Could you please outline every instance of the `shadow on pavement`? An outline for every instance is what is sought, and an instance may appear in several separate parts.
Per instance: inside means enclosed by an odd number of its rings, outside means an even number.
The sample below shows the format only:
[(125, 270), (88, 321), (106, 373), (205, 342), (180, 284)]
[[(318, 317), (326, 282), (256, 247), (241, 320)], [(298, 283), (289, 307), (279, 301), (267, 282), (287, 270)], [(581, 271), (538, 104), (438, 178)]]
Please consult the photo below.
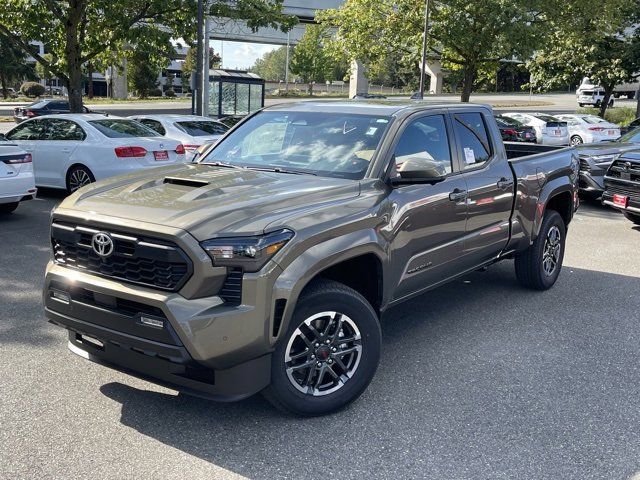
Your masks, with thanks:
[[(300, 419), (278, 413), (259, 396), (234, 404), (215, 403), (190, 397), (141, 390), (117, 383), (103, 384), (102, 393), (122, 405), (121, 422), (146, 436), (249, 478), (290, 478), (295, 471), (309, 478), (628, 478), (635, 470), (640, 453), (640, 374), (639, 278), (565, 267), (556, 288), (544, 293), (524, 290), (515, 283), (510, 261), (428, 293), (390, 311), (383, 321), (383, 354), (378, 374), (364, 395), (345, 410), (323, 418)], [(628, 317), (610, 318), (610, 304), (625, 305)]]

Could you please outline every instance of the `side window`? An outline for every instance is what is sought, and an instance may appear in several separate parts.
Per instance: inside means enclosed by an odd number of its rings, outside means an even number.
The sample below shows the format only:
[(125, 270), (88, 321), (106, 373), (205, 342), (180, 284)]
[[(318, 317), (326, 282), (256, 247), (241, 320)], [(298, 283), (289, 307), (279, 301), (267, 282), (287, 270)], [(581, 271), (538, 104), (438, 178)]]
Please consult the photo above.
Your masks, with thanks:
[(434, 115), (415, 120), (404, 130), (395, 149), (395, 164), (396, 170), (400, 168), (405, 161), (410, 157), (420, 157), (433, 162), (441, 163), (447, 174), (452, 173), (452, 164), (451, 153), (444, 115)]
[(464, 165), (468, 168), (481, 164), (489, 160), (492, 154), (491, 146), (485, 123), (483, 117), (480, 113), (462, 113), (454, 115), (454, 127), (458, 141), (461, 145)]
[(21, 124), (16, 127), (5, 136), (9, 140), (41, 140), (43, 136), (44, 132), (44, 128), (41, 120), (36, 120)]
[(45, 121), (46, 127), (44, 139), (58, 141), (62, 140), (71, 141), (81, 141), (85, 139), (86, 135), (83, 129), (79, 125), (72, 121), (60, 119), (48, 119)]
[(49, 103), (48, 108), (51, 110), (65, 110), (65, 111), (69, 110), (69, 106), (67, 102), (53, 102)]
[(165, 129), (159, 121), (148, 119), (142, 119), (137, 121), (139, 121), (139, 122), (155, 131), (156, 132), (161, 135), (165, 135), (166, 134), (166, 130)]

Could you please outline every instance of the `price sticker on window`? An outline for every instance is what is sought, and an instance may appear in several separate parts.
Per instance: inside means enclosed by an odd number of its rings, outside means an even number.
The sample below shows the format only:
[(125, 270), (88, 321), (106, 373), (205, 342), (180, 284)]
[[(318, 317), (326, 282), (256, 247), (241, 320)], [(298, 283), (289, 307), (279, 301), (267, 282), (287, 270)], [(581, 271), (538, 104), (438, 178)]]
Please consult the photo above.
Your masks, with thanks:
[(472, 148), (465, 147), (464, 149), (464, 153), (465, 159), (466, 164), (475, 164), (476, 162), (475, 154)]

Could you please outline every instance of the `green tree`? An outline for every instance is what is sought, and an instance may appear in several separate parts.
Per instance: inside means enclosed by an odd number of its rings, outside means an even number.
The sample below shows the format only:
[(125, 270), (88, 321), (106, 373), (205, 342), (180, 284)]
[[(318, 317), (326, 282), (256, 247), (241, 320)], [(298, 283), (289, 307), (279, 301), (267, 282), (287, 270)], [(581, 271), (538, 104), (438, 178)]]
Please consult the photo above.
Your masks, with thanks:
[[(481, 71), (488, 68), (493, 72), (499, 59), (517, 57), (527, 58), (532, 53), (542, 31), (541, 13), (548, 2), (556, 0), (431, 0), (430, 6), (431, 25), (429, 35), (429, 55), (440, 59), (445, 68), (461, 72), (462, 80), (461, 101), (468, 101)], [(333, 51), (345, 52), (351, 59), (359, 59), (367, 65), (371, 76), (379, 75), (391, 55), (406, 69), (419, 70), (423, 30), (424, 0), (347, 0), (342, 7), (324, 12), (320, 18), (325, 25), (338, 27), (334, 42), (338, 45)]]
[[(44, 79), (49, 85), (49, 94), (52, 94), (52, 84), (51, 80), (55, 75), (51, 73), (52, 72), (41, 63), (35, 63), (35, 71), (39, 79)], [(50, 64), (54, 62), (52, 55), (49, 53), (43, 55), (43, 58), (49, 62)]]
[(8, 89), (11, 84), (14, 84), (26, 78), (32, 79), (36, 77), (33, 67), (26, 62), (26, 55), (22, 50), (17, 48), (10, 42), (0, 36), (0, 87), (4, 99), (8, 98), (9, 94)]
[(331, 57), (325, 49), (325, 44), (329, 37), (328, 29), (321, 25), (309, 25), (300, 41), (293, 49), (290, 64), (290, 68), (291, 72), (301, 77), (302, 81), (308, 84), (308, 93), (313, 94), (313, 82), (323, 82), (330, 76), (332, 67)]
[[(0, 12), (0, 36), (25, 52), (31, 53), (29, 40), (47, 42), (55, 58), (62, 60), (54, 65), (38, 54), (32, 54), (37, 62), (44, 65), (67, 85), (71, 112), (82, 112), (83, 65), (94, 60), (118, 58), (124, 54), (129, 45), (139, 43), (143, 38), (148, 44), (159, 41), (161, 47), (167, 34), (177, 37), (194, 36), (197, 4), (194, 0), (174, 0), (170, 2), (162, 0), (4, 0)], [(293, 20), (281, 12), (282, 0), (214, 0), (209, 10), (212, 15), (236, 19), (247, 19), (248, 26), (254, 30), (262, 26), (290, 28)]]
[[(196, 70), (197, 64), (197, 48), (194, 47), (190, 47), (186, 54), (182, 69), (182, 83), (184, 92), (188, 88), (189, 88), (192, 72)], [(213, 48), (209, 47), (209, 69), (219, 68), (222, 60), (220, 54), (216, 53)]]
[(286, 79), (285, 78), (287, 47), (283, 46), (272, 51), (266, 52), (261, 58), (257, 59), (254, 65), (250, 69), (250, 71), (257, 74), (267, 81), (276, 82)]
[(127, 75), (127, 79), (129, 84), (129, 88), (135, 91), (140, 98), (145, 98), (149, 96), (149, 92), (157, 87), (158, 83), (157, 79), (159, 70), (150, 63), (145, 61), (147, 57), (144, 52), (138, 52), (133, 54), (128, 62)]
[(574, 84), (576, 78), (589, 77), (593, 83), (598, 84), (604, 89), (604, 98), (600, 106), (600, 117), (604, 116), (615, 87), (619, 84), (633, 81), (640, 70), (640, 52), (638, 34), (634, 27), (640, 13), (640, 8), (637, 3), (620, 0), (609, 0), (601, 4), (596, 16), (589, 11), (593, 4), (579, 0), (563, 4), (553, 17), (549, 19), (551, 31), (550, 35), (528, 64), (534, 86), (545, 89)]

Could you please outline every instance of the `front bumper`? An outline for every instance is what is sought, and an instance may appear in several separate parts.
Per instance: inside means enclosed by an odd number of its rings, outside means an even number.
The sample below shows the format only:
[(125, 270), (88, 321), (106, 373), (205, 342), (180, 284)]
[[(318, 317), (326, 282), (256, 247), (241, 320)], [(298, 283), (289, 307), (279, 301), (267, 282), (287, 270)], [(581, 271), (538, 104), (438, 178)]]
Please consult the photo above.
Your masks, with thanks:
[[(255, 274), (244, 276), (242, 288), (243, 304), (230, 306), (217, 296), (187, 299), (179, 293), (165, 292), (124, 283), (71, 269), (49, 262), (46, 273), (44, 291), (45, 312), (48, 320), (69, 330), (69, 347), (75, 352), (90, 360), (184, 392), (218, 400), (235, 400), (247, 397), (263, 389), (270, 381), (271, 352), (275, 341), (270, 334), (270, 297), (257, 293), (268, 291), (269, 276)], [(145, 319), (151, 319), (160, 328), (144, 324)]]

